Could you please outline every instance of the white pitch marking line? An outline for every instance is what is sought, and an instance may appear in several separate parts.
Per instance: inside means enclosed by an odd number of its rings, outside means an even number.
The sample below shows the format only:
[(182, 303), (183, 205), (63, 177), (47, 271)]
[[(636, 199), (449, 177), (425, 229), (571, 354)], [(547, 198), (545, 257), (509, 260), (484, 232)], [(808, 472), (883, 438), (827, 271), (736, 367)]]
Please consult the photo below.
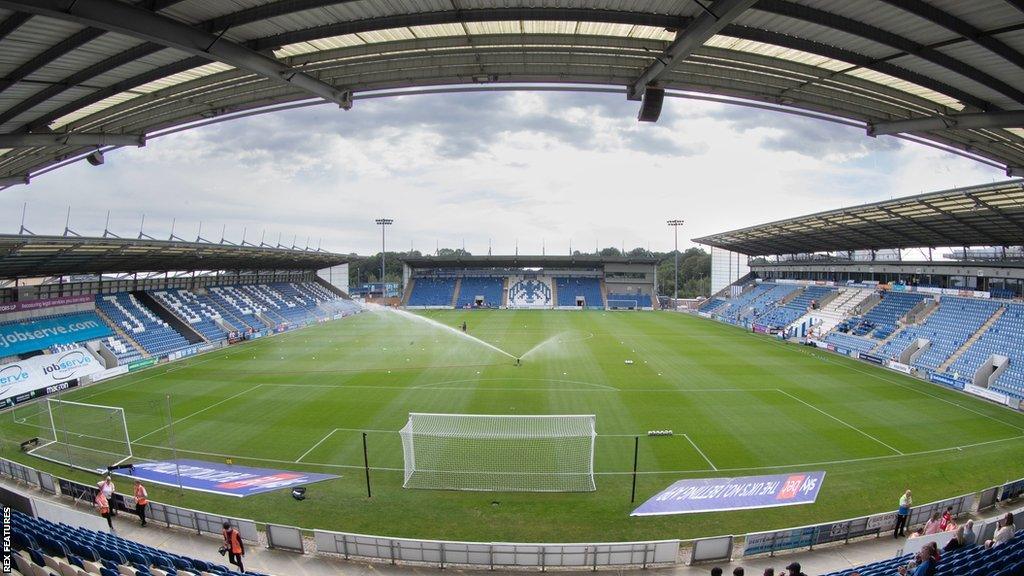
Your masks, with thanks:
[[(1020, 435), (963, 445), (926, 450), (899, 455), (893, 454), (836, 460), (764, 466), (721, 468), (717, 472), (733, 472), (805, 468), (813, 466), (836, 465), (889, 460), (893, 458), (923, 456), (966, 449), (1024, 439), (1024, 435)], [(278, 464), (297, 464), (327, 468), (350, 469), (363, 469), (363, 464), (351, 465), (291, 461), (202, 451), (178, 448), (178, 452), (201, 455)], [(666, 470), (638, 471), (637, 474), (648, 475), (684, 474), (710, 472), (710, 469), (696, 469), (692, 470)], [(632, 471), (606, 471), (593, 473), (602, 476), (631, 475)], [(157, 450), (171, 451), (169, 447), (141, 443), (137, 445)], [(403, 471), (403, 468), (380, 467), (370, 467), (374, 470), (383, 471)], [(16, 442), (0, 438), (0, 442), (7, 442), (17, 446)]]
[(886, 447), (899, 455), (903, 455), (903, 452), (882, 441), (874, 436), (843, 420), (830, 414), (795, 396), (781, 389), (776, 389), (777, 391), (826, 416), (861, 434)]
[[(263, 386), (263, 384), (259, 384), (208, 406), (185, 416), (177, 420), (173, 420), (172, 423), (176, 424), (191, 418), (206, 411), (246, 394)], [(169, 427), (169, 425), (165, 425), (130, 441), (137, 442)]]
[(717, 471), (718, 469), (715, 465), (707, 456), (689, 436), (688, 434), (684, 433), (683, 435), (687, 440), (694, 448), (706, 462), (710, 465), (713, 470)]
[(328, 433), (319, 441), (315, 444), (308, 450), (301, 455), (295, 462), (300, 462), (308, 455), (340, 429), (335, 428)]
[[(869, 376), (876, 379), (896, 385), (907, 390), (921, 394), (957, 407), (994, 421), (1016, 429), (1020, 431), (1024, 431), (1024, 427), (1018, 426), (996, 417), (973, 409), (969, 407), (923, 390), (905, 384), (891, 378), (888, 378), (872, 370), (864, 370), (854, 366), (849, 366), (840, 363), (831, 358), (826, 354), (814, 356), (821, 361), (840, 366)], [(787, 346), (787, 344), (774, 340), (768, 340), (772, 343), (781, 346)], [(792, 347), (793, 352), (807, 354), (805, 350), (798, 350)], [(757, 337), (752, 333), (746, 333), (745, 337)], [(972, 398), (965, 393), (962, 393), (966, 400)]]

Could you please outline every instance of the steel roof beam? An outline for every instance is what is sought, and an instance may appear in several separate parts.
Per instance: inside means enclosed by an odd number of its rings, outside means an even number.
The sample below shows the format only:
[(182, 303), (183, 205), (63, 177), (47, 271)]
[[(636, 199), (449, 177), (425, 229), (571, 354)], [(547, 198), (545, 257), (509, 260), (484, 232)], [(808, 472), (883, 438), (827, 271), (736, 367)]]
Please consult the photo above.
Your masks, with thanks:
[(990, 210), (998, 214), (1009, 224), (1014, 227), (1021, 236), (1024, 237), (1024, 226), (1017, 222), (1005, 211), (1001, 208), (990, 203), (972, 194), (968, 193), (966, 197), (972, 200)]
[(882, 0), (882, 1), (922, 18), (928, 20), (953, 32), (972, 42), (985, 48), (1019, 67), (1024, 69), (1024, 54), (1011, 47), (1000, 40), (989, 35), (965, 21), (921, 0)]
[(1008, 3), (1015, 7), (1022, 12), (1024, 12), (1024, 0), (1004, 0)]
[(2, 22), (0, 22), (0, 40), (2, 40), (8, 35), (30, 19), (32, 15), (21, 12), (15, 12), (9, 16)]
[(12, 176), (0, 177), (0, 187), (7, 187), (22, 184), (29, 184), (29, 176), (25, 175), (17, 176)]
[(975, 113), (919, 118), (880, 122), (869, 122), (867, 128), (867, 135), (876, 136), (909, 132), (928, 132), (940, 130), (996, 129), (1001, 128), (1024, 128), (1024, 111), (1000, 111), (998, 112)]
[(657, 57), (628, 89), (627, 98), (639, 100), (647, 86), (656, 86), (663, 74), (688, 57), (697, 49), (741, 14), (757, 2), (757, 0), (717, 0), (714, 4), (704, 10), (684, 29), (678, 32), (675, 39), (671, 42), (662, 55)]
[(967, 105), (986, 110), (997, 110), (998, 106), (962, 90), (928, 76), (897, 66), (884, 59), (875, 59), (859, 53), (810, 40), (766, 30), (736, 25), (730, 25), (723, 30), (724, 35), (766, 43), (802, 51), (850, 63), (858, 67), (873, 70), (929, 89), (950, 96)]
[(0, 6), (77, 23), (123, 34), (159, 44), (194, 55), (218, 61), (273, 81), (291, 86), (344, 107), (351, 106), (350, 94), (282, 63), (273, 57), (257, 52), (228, 40), (144, 9), (114, 0), (0, 0)]
[(4, 91), (55, 60), (103, 35), (105, 31), (92, 28), (85, 28), (51, 46), (39, 54), (29, 59), (15, 69), (0, 78), (0, 92)]
[(29, 148), (53, 146), (141, 146), (145, 145), (145, 136), (140, 134), (77, 133), (60, 134), (62, 133), (39, 134), (15, 133), (17, 134), (0, 134), (0, 148)]
[(755, 9), (777, 15), (793, 18), (850, 34), (900, 50), (901, 54), (893, 55), (889, 59), (905, 55), (911, 55), (935, 64), (1005, 95), (1020, 103), (1024, 103), (1024, 92), (993, 76), (977, 68), (928, 46), (920, 44), (896, 33), (891, 32), (857, 20), (807, 6), (782, 0), (760, 0)]

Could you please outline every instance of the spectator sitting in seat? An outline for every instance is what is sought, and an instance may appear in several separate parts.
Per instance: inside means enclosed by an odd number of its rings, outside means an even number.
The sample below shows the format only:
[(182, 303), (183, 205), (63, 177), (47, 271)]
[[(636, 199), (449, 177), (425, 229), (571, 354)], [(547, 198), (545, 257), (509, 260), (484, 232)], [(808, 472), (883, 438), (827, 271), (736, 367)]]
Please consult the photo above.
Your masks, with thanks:
[(973, 520), (968, 520), (964, 526), (964, 531), (963, 546), (965, 547), (974, 546), (977, 542), (977, 536), (974, 531), (974, 524)]
[(957, 528), (955, 536), (941, 549), (945, 552), (950, 552), (965, 546), (965, 526), (962, 525)]
[(915, 562), (899, 567), (897, 571), (899, 576), (931, 576), (935, 573), (938, 560), (932, 554), (932, 548), (926, 544), (915, 557)]
[(1011, 540), (1014, 536), (1015, 528), (1013, 514), (1009, 511), (999, 522), (999, 527), (996, 531), (992, 539), (985, 542), (985, 548), (992, 548), (1003, 544)]
[(934, 534), (940, 532), (941, 520), (940, 514), (936, 511), (931, 517), (925, 525), (924, 530), (924, 535), (929, 535)]
[(766, 568), (764, 571), (762, 576), (775, 576), (775, 573), (773, 568)]
[(919, 527), (911, 533), (908, 537), (908, 539), (920, 537), (924, 535), (924, 527)]
[(933, 541), (926, 545), (930, 552), (930, 556), (937, 564), (941, 559), (941, 553), (938, 547), (937, 542)]
[(722, 568), (716, 566), (711, 569), (711, 576), (722, 576), (723, 572)]
[(735, 567), (733, 571), (733, 576), (744, 576), (744, 569), (741, 567)]

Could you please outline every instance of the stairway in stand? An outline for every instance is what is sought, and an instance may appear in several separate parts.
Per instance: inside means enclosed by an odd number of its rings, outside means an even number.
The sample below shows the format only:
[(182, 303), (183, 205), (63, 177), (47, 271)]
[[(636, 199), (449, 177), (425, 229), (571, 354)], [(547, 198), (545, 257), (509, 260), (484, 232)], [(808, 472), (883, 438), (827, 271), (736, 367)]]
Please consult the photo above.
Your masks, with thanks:
[(132, 346), (141, 354), (143, 358), (148, 358), (152, 356), (134, 339), (130, 336), (119, 326), (115, 323), (101, 310), (97, 307), (94, 311), (107, 325), (113, 329), (116, 334), (122, 338), (124, 342)]
[(461, 284), (462, 280), (461, 278), (456, 278), (455, 286), (450, 304), (451, 307), (454, 308), (456, 307), (461, 288)]
[(944, 372), (985, 333), (990, 329), (1003, 314), (1007, 310), (1006, 306), (1000, 306), (992, 316), (959, 348), (942, 364), (938, 367), (937, 372)]

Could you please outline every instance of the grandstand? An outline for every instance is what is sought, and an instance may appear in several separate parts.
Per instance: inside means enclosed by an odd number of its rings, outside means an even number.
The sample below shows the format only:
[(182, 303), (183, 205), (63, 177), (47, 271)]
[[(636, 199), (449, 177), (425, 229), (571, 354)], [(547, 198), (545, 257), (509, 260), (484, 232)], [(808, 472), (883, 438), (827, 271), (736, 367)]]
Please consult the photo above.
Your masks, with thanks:
[[(956, 237), (966, 246), (1002, 246), (1014, 242), (1006, 234), (1024, 221), (1024, 181), (1012, 180), (1000, 183), (948, 190), (805, 216), (696, 239), (700, 243), (749, 256), (752, 275), (721, 291), (700, 307), (700, 314), (753, 329), (777, 331), (803, 317), (805, 331), (786, 330), (783, 336), (801, 336), (842, 354), (854, 356), (1016, 407), (1024, 397), (1024, 346), (1021, 305), (1010, 300), (1024, 297), (1024, 273), (1012, 249), (1005, 260), (992, 255), (1006, 250), (950, 250), (943, 259), (908, 261), (901, 254), (911, 248), (930, 255)], [(821, 311), (807, 310), (811, 299), (826, 302)], [(987, 254), (983, 264), (970, 259), (980, 251)], [(804, 231), (798, 239), (784, 232), (793, 228)]]
[[(330, 253), (246, 247), (221, 247), (177, 241), (135, 240), (8, 235), (0, 237), (0, 247), (8, 246), (0, 260), (0, 272), (15, 282), (0, 290), (0, 333), (9, 344), (0, 350), (0, 365), (42, 354), (57, 354), (81, 348), (111, 373), (215, 349), (231, 343), (350, 315), (361, 309), (339, 288), (317, 277), (317, 268), (343, 264), (346, 258)], [(0, 407), (45, 396), (49, 382), (29, 382), (5, 390)], [(132, 252), (133, 259), (105, 261), (100, 272), (93, 256), (97, 250), (115, 254)], [(233, 271), (194, 272), (186, 267), (200, 261), (206, 266), (225, 266)], [(146, 279), (137, 279), (138, 271), (159, 272)], [(89, 380), (68, 377), (70, 387)], [(33, 337), (45, 330), (50, 334), (45, 337)], [(118, 273), (134, 275), (126, 281)]]
[[(346, 296), (347, 278), (327, 281), (318, 271), (345, 266), (346, 257), (325, 252), (140, 239), (0, 236), (0, 306), (0, 366), (78, 353), (104, 370), (57, 382), (57, 389), (119, 376), (117, 384), (67, 392), (73, 398), (100, 396), (130, 415), (141, 462), (183, 453), (239, 468), (235, 460), (346, 472), (311, 502), (187, 496), (179, 483), (175, 502), (218, 509), (176, 508), (163, 519), (184, 528), (195, 554), (19, 513), (13, 515), (18, 576), (145, 576), (230, 574), (228, 567), (196, 557), (217, 546), (196, 537), (230, 515), (267, 518), (259, 545), (303, 554), (312, 543), (332, 562), (353, 557), (423, 564), (586, 569), (700, 562), (696, 541), (682, 554), (678, 534), (736, 534), (770, 525), (808, 525), (771, 534), (770, 545), (848, 541), (854, 521), (810, 525), (824, 515), (856, 519), (876, 538), (892, 514), (879, 495), (910, 480), (924, 493), (969, 490), (974, 514), (1020, 496), (1013, 482), (990, 487), (1021, 467), (1019, 411), (1024, 392), (1024, 268), (1020, 264), (1024, 208), (1021, 180), (1014, 180), (831, 211), (698, 239), (722, 254), (752, 257), (722, 284), (697, 312), (731, 326), (680, 314), (534, 313), (546, 309), (642, 309), (655, 307), (657, 261), (582, 256), (411, 258), (404, 261), (404, 307), (440, 309), (419, 315), (384, 312), (327, 324), (363, 309)], [(0, 189), (21, 185), (73, 163), (103, 164), (117, 149), (234, 118), (324, 104), (349, 110), (367, 98), (533, 89), (593, 92), (636, 101), (641, 122), (658, 121), (663, 99), (694, 99), (808, 117), (941, 149), (1015, 176), (1024, 175), (1024, 5), (1021, 1), (733, 0), (686, 2), (517, 0), (440, 2), (246, 0), (242, 2), (0, 1), (0, 49), (4, 55), (0, 107)], [(396, 487), (402, 450), (387, 427), (411, 409), (539, 413), (581, 409), (600, 414), (599, 490), (582, 496), (502, 497), (438, 493), (418, 497)], [(625, 493), (657, 494), (672, 477), (731, 475), (737, 470), (829, 471), (828, 496), (803, 508), (643, 520), (626, 517)], [(1021, 572), (1022, 535), (992, 551), (973, 547), (948, 554), (937, 575), (1014, 576)], [(57, 429), (37, 398), (55, 393), (51, 382), (1, 398), (16, 416), (2, 419), (4, 443)], [(92, 483), (94, 477), (45, 462), (38, 471), (1, 459), (2, 480), (71, 500), (55, 473)], [(736, 331), (732, 325), (877, 364), (900, 374), (838, 360)], [(618, 209), (657, 211), (625, 191), (589, 199)], [(858, 567), (863, 576), (889, 576), (908, 558), (902, 556)], [(450, 331), (471, 313), (494, 342)], [(220, 352), (134, 377), (124, 373), (216, 350)], [(515, 545), (509, 536), (566, 543), (565, 534), (592, 543)], [(1000, 404), (996, 406), (902, 376), (908, 374)], [(280, 576), (305, 570), (311, 562), (291, 556)], [(360, 534), (315, 530), (317, 523), (339, 522)], [(728, 560), (734, 537), (708, 540)], [(462, 541), (415, 540), (442, 530)], [(609, 534), (651, 541), (608, 545)], [(63, 442), (97, 438), (83, 426)], [(22, 462), (34, 457), (14, 447), (3, 455)], [(381, 527), (406, 538), (366, 536)], [(643, 174), (627, 174), (631, 186), (644, 185)]]
[(405, 288), (402, 305), (409, 308), (456, 309), (475, 308), (550, 309), (654, 309), (656, 260), (648, 257), (603, 257), (591, 255), (557, 256), (525, 256), (403, 257)]

